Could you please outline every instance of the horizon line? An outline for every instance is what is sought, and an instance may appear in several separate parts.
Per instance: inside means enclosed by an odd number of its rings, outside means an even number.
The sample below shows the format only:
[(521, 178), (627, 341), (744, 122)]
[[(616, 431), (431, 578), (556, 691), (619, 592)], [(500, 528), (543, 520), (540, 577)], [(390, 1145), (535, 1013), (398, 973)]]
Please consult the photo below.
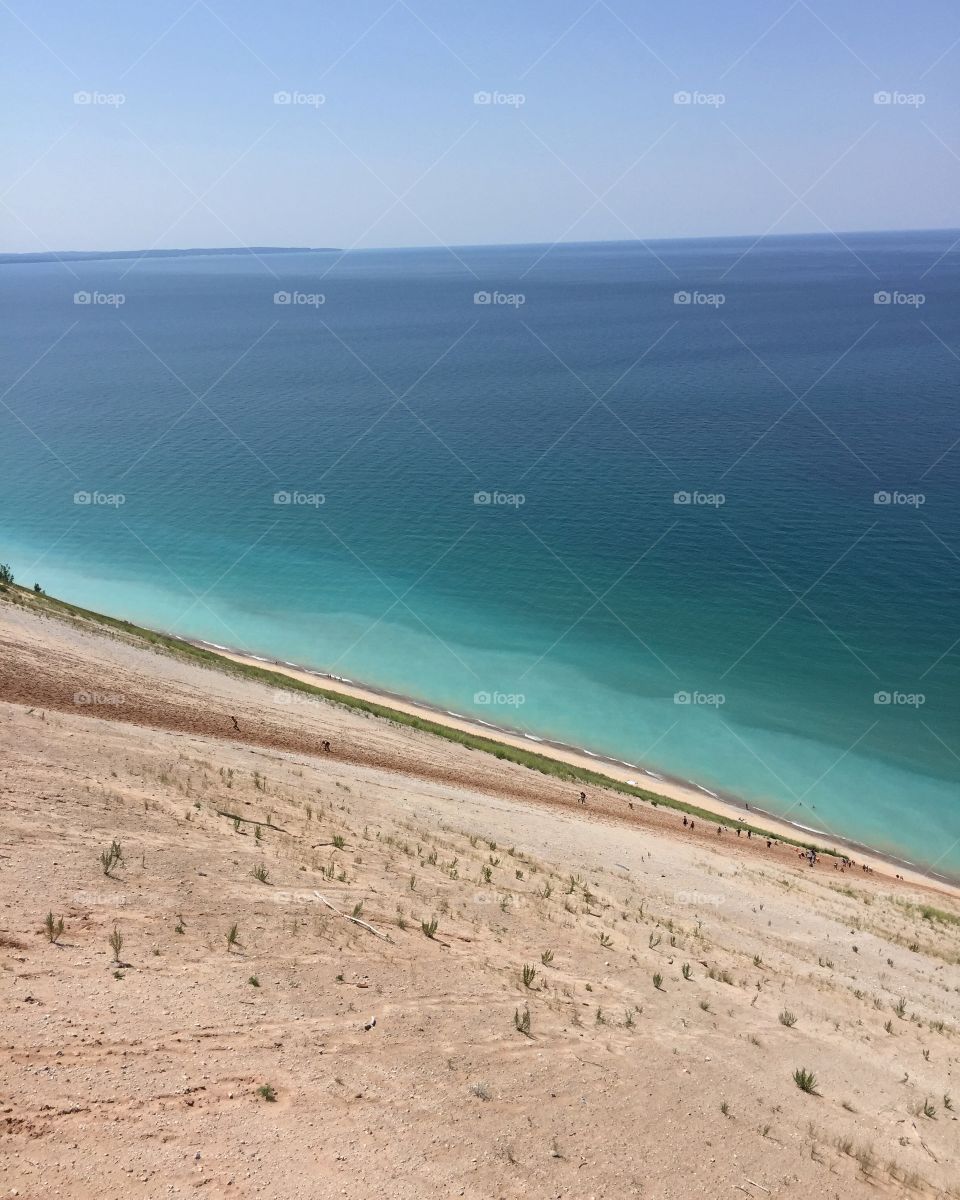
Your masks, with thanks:
[(234, 246), (192, 247), (111, 248), (13, 251), (0, 250), (0, 259), (40, 259), (56, 261), (58, 257), (70, 255), (92, 257), (107, 255), (136, 255), (147, 256), (187, 254), (274, 253), (334, 253), (342, 255), (367, 252), (528, 247), (548, 247), (604, 245), (639, 245), (702, 241), (757, 241), (808, 238), (830, 238), (898, 234), (959, 234), (960, 226), (900, 227), (884, 229), (814, 230), (791, 233), (693, 234), (639, 238), (605, 238), (559, 241), (459, 242), (401, 245), (355, 246), (346, 248), (325, 246), (270, 245), (247, 243)]

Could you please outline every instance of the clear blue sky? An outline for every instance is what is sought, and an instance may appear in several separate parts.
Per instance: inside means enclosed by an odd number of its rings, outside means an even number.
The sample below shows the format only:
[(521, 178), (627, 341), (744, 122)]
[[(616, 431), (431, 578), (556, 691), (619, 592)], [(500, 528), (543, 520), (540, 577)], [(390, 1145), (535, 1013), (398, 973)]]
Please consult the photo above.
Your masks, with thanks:
[[(957, 227), (960, 190), (960, 5), (954, 0), (695, 0), (641, 4), (620, 0), (341, 0), (171, 0), (87, 2), (72, 0), (0, 0), (0, 100), (7, 115), (0, 170), (0, 251), (252, 244), (395, 246), (698, 236), (838, 230)], [(323, 105), (274, 103), (274, 92), (322, 93)], [(475, 104), (474, 92), (521, 94), (524, 104)], [(874, 103), (880, 91), (923, 95), (924, 103)], [(675, 103), (676, 91), (723, 97), (723, 103)], [(99, 103), (76, 104), (75, 92), (100, 93)]]

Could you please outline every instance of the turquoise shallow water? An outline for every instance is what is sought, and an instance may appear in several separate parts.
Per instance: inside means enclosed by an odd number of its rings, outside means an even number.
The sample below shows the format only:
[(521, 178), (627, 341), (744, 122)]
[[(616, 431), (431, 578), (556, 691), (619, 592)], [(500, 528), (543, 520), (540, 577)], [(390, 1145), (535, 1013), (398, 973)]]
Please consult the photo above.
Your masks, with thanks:
[(0, 475), (0, 553), (23, 582), (143, 623), (309, 665), (733, 793), (803, 823), (960, 875), (960, 457), (957, 391), (960, 345), (960, 275), (951, 233), (769, 239), (744, 256), (748, 240), (721, 240), (617, 245), (458, 249), (217, 259), (17, 265), (0, 267), (3, 471)]

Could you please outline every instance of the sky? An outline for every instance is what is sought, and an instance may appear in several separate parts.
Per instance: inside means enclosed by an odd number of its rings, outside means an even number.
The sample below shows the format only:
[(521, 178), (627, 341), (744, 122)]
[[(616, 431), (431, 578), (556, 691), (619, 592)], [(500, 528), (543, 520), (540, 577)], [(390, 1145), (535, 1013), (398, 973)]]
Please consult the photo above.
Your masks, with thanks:
[(955, 0), (682, 0), (646, 4), (620, 0), (338, 0), (151, 0), (150, 4), (91, 0), (0, 0), (0, 102), (7, 117), (0, 141), (0, 252), (250, 245), (363, 247), (526, 243), (957, 227), (960, 190), (960, 7)]

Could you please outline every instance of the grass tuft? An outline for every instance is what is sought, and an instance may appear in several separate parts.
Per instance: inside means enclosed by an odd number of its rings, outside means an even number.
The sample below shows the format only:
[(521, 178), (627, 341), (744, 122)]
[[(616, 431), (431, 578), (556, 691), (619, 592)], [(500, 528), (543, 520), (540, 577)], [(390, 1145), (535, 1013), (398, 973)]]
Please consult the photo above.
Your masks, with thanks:
[(48, 942), (55, 945), (64, 931), (64, 920), (62, 916), (57, 919), (54, 918), (52, 911), (49, 911), (44, 922), (44, 929)]

